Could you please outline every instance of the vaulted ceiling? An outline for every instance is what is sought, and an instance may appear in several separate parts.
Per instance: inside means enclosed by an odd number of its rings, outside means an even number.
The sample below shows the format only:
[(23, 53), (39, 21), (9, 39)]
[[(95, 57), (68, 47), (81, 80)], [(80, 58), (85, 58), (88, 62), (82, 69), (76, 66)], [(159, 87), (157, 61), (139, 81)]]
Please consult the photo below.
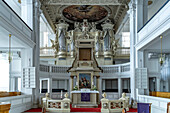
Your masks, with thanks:
[(61, 18), (66, 20), (66, 22), (73, 23), (73, 21), (81, 21), (82, 18), (88, 19), (97, 23), (102, 23), (105, 19), (109, 18), (115, 25), (115, 30), (117, 30), (117, 29), (127, 12), (128, 8), (128, 4), (130, 0), (40, 0), (41, 2), (41, 8), (47, 20), (51, 26), (54, 31), (57, 23)]

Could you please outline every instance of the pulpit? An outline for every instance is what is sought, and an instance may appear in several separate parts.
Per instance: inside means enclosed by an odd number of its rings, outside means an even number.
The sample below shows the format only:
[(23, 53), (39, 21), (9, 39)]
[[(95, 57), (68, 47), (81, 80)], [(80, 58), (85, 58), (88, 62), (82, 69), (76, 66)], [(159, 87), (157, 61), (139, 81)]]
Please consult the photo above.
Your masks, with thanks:
[(1, 102), (0, 105), (0, 113), (9, 113), (9, 112), (11, 105), (10, 103), (6, 102)]

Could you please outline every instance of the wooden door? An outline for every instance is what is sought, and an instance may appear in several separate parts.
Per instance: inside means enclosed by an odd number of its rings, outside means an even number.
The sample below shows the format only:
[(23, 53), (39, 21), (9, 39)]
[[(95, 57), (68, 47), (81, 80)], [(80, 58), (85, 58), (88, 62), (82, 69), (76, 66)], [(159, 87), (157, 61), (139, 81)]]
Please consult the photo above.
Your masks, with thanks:
[(79, 51), (79, 60), (82, 61), (87, 61), (91, 60), (91, 48), (80, 48)]

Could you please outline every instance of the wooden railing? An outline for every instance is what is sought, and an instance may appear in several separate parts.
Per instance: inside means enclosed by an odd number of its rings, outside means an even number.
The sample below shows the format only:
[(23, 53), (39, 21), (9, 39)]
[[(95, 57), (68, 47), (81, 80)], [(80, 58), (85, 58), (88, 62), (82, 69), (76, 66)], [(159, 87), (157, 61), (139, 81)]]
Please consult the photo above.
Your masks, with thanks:
[(9, 112), (11, 105), (11, 104), (7, 102), (2, 102), (4, 103), (0, 103), (0, 113), (9, 113)]
[(149, 95), (152, 96), (165, 98), (170, 98), (170, 92), (150, 92)]
[(0, 92), (0, 97), (5, 97), (14, 96), (21, 95), (21, 92)]

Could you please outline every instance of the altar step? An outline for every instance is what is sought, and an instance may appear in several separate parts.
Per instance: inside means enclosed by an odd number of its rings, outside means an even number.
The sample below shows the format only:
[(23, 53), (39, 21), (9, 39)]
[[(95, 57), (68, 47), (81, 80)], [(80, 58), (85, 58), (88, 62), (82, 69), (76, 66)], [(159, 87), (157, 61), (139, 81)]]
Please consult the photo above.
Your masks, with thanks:
[(72, 104), (72, 108), (98, 108), (99, 107), (98, 104)]

